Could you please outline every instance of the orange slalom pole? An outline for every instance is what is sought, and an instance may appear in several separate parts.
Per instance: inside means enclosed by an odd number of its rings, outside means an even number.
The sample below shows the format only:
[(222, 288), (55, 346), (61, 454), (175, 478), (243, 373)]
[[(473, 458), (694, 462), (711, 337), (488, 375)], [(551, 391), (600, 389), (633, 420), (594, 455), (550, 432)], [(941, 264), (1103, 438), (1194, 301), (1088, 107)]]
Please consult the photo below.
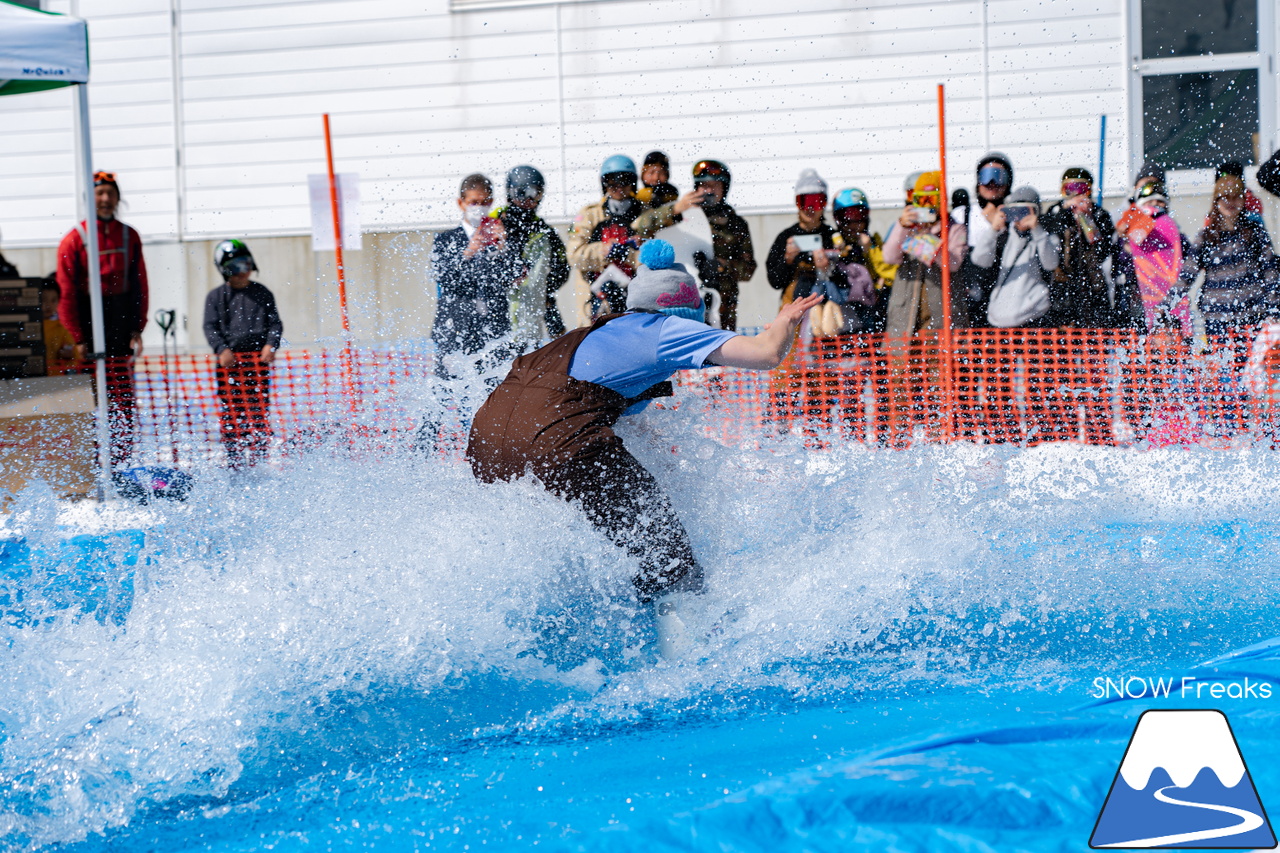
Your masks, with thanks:
[(327, 165), (328, 182), (335, 241), (335, 261), (337, 273), (340, 310), (344, 341), (342, 360), (344, 389), (353, 415), (356, 407), (352, 372), (353, 364), (342, 242), (342, 233), (333, 154), (329, 113), (324, 113), (323, 120)]
[(949, 195), (948, 190), (945, 121), (945, 85), (940, 83), (937, 90), (939, 132), (940, 180), (941, 256), (941, 289), (943, 312), (943, 326), (941, 338), (941, 365), (943, 393), (944, 439), (949, 442), (954, 438), (955, 391), (953, 365), (953, 333), (951, 304), (951, 275), (949, 245), (950, 231)]

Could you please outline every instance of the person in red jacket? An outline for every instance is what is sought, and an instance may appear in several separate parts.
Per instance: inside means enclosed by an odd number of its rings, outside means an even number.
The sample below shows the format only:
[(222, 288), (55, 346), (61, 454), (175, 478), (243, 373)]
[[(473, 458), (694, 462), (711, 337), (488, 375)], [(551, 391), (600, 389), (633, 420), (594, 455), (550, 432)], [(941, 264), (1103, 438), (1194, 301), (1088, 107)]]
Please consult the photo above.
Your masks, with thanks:
[[(131, 360), (142, 352), (142, 332), (147, 322), (148, 302), (148, 282), (141, 240), (136, 230), (115, 218), (121, 196), (115, 174), (97, 171), (94, 176), (96, 212), (102, 289), (105, 347), (104, 352), (108, 358), (106, 386), (112, 465), (120, 465), (132, 455), (136, 418), (136, 401)], [(81, 223), (64, 237), (59, 246), (56, 276), (61, 292), (59, 316), (75, 342), (76, 359), (82, 362), (89, 360), (93, 343), (85, 223)]]

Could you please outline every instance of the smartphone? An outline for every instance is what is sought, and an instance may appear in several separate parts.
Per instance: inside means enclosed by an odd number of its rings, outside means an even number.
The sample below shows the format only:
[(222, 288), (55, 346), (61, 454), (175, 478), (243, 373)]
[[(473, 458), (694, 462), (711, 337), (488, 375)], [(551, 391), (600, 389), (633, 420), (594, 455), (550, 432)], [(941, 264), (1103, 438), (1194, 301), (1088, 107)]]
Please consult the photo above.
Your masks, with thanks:
[(912, 209), (912, 217), (913, 221), (919, 224), (930, 224), (937, 221), (937, 213), (931, 208), (917, 206)]
[(799, 234), (792, 237), (798, 249), (803, 252), (810, 252), (819, 250), (823, 247), (821, 234)]
[(1005, 205), (1002, 209), (1008, 223), (1013, 224), (1019, 222), (1023, 219), (1032, 214), (1033, 210), (1031, 206), (1018, 204)]

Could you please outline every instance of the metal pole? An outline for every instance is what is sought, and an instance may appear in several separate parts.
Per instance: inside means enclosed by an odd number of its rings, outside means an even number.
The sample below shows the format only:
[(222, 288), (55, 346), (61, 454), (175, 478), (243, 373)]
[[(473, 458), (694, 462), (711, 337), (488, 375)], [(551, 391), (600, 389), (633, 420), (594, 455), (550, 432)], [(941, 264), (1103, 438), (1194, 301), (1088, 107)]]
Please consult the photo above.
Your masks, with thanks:
[(75, 84), (77, 105), (76, 118), (76, 141), (78, 168), (82, 183), (82, 197), (85, 208), (85, 245), (90, 301), (90, 315), (97, 400), (96, 427), (98, 474), (97, 479), (99, 500), (104, 500), (110, 492), (110, 433), (108, 415), (105, 352), (105, 337), (99, 247), (94, 183), (87, 83)]
[(350, 328), (343, 257), (341, 221), (332, 145), (329, 113), (324, 113), (323, 119), (327, 164), (328, 181), (335, 240), (335, 261), (337, 273), (341, 318), (344, 341), (342, 360), (344, 387), (353, 416), (356, 408), (352, 370), (353, 366)]
[(948, 192), (945, 123), (945, 85), (940, 83), (937, 89), (939, 132), (940, 191), (941, 245), (940, 249), (941, 267), (941, 283), (943, 314), (943, 327), (941, 337), (941, 366), (943, 393), (944, 439), (950, 441), (953, 437), (954, 429), (955, 395), (953, 369), (953, 338), (951, 303), (951, 275), (949, 251), (950, 225), (949, 196)]

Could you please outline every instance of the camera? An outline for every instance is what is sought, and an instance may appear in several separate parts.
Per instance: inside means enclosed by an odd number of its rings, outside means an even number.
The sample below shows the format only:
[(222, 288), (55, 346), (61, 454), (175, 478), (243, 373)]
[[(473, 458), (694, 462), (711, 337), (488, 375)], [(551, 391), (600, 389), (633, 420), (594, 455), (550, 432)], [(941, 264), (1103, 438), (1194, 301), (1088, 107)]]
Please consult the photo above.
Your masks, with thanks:
[(798, 234), (791, 237), (800, 252), (810, 252), (820, 250), (823, 246), (821, 234)]
[(917, 206), (912, 208), (911, 213), (911, 217), (914, 222), (918, 224), (931, 224), (937, 221), (938, 216), (936, 212), (930, 208)]
[(1016, 204), (1005, 205), (1002, 209), (1009, 224), (1014, 224), (1029, 216), (1033, 213), (1033, 209), (1030, 205)]

